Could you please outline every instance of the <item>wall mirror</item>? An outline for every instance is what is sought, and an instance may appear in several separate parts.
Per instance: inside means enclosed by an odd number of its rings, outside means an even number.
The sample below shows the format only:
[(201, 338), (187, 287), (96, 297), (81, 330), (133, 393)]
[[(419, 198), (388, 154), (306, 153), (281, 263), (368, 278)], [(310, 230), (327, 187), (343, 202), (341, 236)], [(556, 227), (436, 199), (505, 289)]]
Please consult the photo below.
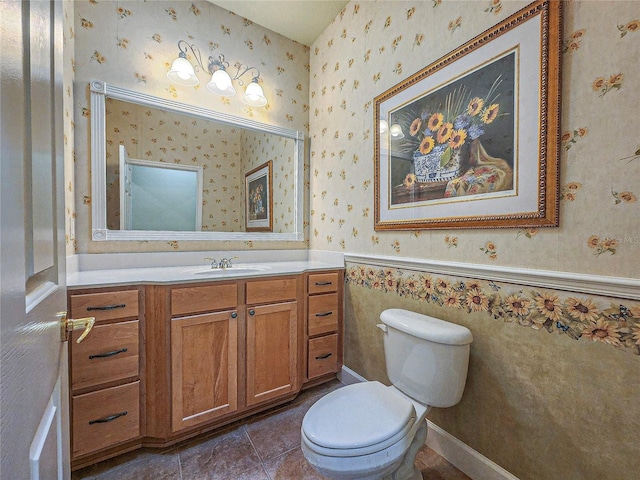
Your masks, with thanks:
[[(303, 241), (303, 186), (304, 136), (302, 132), (266, 124), (109, 85), (101, 81), (94, 81), (90, 83), (91, 96), (92, 240), (206, 240)], [(155, 222), (131, 223), (130, 177), (123, 174), (127, 168), (139, 168), (143, 166), (169, 177), (167, 193), (160, 193), (153, 186), (160, 187), (160, 180), (148, 180), (140, 186), (144, 198), (151, 199), (176, 194), (181, 200), (187, 197), (186, 190), (180, 190), (185, 172), (200, 172), (195, 194), (198, 202), (195, 221), (180, 218), (181, 212), (168, 208), (183, 202), (168, 202), (168, 206), (150, 215), (164, 217)], [(270, 160), (273, 172), (273, 226), (270, 232), (245, 231), (245, 174)], [(184, 209), (192, 217), (194, 208)], [(188, 198), (194, 193), (192, 181)]]

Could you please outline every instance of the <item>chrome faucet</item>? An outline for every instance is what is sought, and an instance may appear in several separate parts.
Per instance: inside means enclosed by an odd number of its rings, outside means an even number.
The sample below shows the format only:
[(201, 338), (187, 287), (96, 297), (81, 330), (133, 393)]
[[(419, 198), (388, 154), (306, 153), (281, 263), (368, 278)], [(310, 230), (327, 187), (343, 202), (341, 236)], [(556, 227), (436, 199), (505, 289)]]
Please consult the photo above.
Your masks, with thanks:
[(226, 258), (222, 258), (219, 263), (218, 268), (225, 269), (231, 267), (232, 267), (232, 260), (239, 258), (240, 257), (235, 256), (234, 257)]
[(235, 256), (234, 257), (226, 258), (225, 257), (221, 258), (219, 263), (217, 263), (215, 258), (211, 257), (205, 257), (205, 260), (210, 260), (212, 261), (211, 266), (212, 269), (224, 269), (232, 267), (232, 260), (239, 258), (240, 257)]

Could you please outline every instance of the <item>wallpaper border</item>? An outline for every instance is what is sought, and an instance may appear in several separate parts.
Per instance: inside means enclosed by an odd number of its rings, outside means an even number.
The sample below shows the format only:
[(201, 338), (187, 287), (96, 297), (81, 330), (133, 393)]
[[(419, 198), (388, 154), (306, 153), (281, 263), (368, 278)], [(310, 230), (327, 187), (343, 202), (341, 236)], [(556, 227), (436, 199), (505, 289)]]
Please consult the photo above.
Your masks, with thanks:
[(400, 297), (427, 303), (461, 312), (478, 313), (484, 312), (494, 319), (552, 333), (566, 335), (574, 340), (589, 340), (602, 343), (640, 356), (640, 303), (630, 301), (618, 295), (595, 295), (589, 298), (580, 298), (575, 291), (567, 291), (565, 286), (555, 288), (542, 285), (541, 289), (479, 275), (444, 272), (440, 269), (425, 268), (421, 266), (424, 262), (412, 262), (413, 266), (395, 264), (382, 266), (373, 261), (364, 263), (352, 262), (347, 258), (345, 281), (346, 284), (386, 293), (394, 293)]
[(403, 268), (411, 270), (424, 270), (431, 273), (461, 277), (468, 277), (514, 284), (546, 288), (571, 292), (577, 292), (603, 296), (640, 300), (640, 279), (580, 274), (576, 273), (494, 266), (466, 263), (448, 262), (401, 257), (349, 254), (345, 253), (344, 258), (346, 262), (393, 268)]

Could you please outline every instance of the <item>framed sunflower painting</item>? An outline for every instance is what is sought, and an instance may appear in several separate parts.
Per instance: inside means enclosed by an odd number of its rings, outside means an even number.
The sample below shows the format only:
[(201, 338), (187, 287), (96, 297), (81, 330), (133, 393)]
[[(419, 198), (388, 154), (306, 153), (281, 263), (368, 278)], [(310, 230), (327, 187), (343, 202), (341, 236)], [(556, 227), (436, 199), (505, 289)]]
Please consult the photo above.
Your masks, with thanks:
[(558, 200), (561, 22), (561, 2), (538, 0), (374, 99), (375, 145), (375, 229), (380, 230), (511, 227), (515, 228), (558, 226)]

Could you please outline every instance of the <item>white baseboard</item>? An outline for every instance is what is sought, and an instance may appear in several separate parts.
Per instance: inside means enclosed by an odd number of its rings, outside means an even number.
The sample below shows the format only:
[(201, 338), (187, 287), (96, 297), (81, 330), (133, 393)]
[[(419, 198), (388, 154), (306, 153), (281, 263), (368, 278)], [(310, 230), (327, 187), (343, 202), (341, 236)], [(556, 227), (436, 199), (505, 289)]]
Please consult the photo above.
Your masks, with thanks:
[(428, 427), (428, 431), (426, 443), (429, 447), (461, 471), (474, 480), (518, 480), (518, 478), (442, 429), (427, 419)]
[[(518, 478), (467, 445), (432, 422), (428, 420), (428, 432), (425, 444), (454, 466), (474, 480), (519, 480)], [(345, 385), (368, 381), (363, 377), (344, 365), (338, 375), (338, 379)]]
[(367, 381), (366, 379), (357, 373), (346, 366), (342, 366), (341, 370), (337, 375), (339, 381), (345, 385), (348, 385)]

